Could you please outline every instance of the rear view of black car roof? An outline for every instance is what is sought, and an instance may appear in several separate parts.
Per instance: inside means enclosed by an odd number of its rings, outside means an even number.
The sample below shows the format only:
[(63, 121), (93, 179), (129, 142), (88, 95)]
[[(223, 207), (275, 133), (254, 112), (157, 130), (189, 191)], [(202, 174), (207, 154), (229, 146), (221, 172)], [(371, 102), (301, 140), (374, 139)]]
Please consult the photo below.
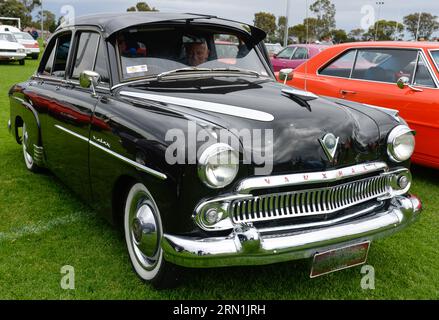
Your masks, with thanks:
[(76, 18), (74, 25), (77, 26), (95, 26), (100, 28), (103, 32), (106, 38), (110, 37), (114, 33), (124, 29), (138, 25), (143, 25), (153, 23), (187, 21), (195, 21), (228, 26), (251, 34), (255, 39), (258, 42), (262, 41), (266, 35), (264, 31), (253, 26), (229, 20), (219, 18), (215, 16), (189, 13), (174, 13), (152, 12), (126, 12), (122, 13), (115, 13), (88, 15)]

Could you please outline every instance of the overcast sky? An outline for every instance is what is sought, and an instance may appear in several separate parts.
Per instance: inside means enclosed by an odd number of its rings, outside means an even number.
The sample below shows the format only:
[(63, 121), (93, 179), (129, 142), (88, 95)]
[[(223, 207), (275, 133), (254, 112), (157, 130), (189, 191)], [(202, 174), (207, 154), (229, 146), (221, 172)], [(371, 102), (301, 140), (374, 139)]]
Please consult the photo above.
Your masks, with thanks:
[[(270, 12), (278, 16), (286, 14), (286, 0), (145, 0), (149, 5), (166, 12), (187, 12), (211, 14), (252, 24), (255, 13), (261, 11)], [(375, 0), (331, 0), (336, 6), (337, 13), (336, 18), (337, 27), (349, 31), (356, 28), (360, 28), (365, 18), (367, 7), (375, 9), (375, 17), (381, 19), (402, 21), (403, 16), (418, 11), (428, 12), (439, 16), (439, 0), (418, 0), (414, 1), (400, 0), (383, 0), (384, 4), (379, 10)], [(61, 13), (62, 6), (67, 5), (73, 6), (77, 16), (94, 13), (126, 11), (127, 8), (136, 4), (139, 0), (43, 0), (45, 8), (53, 12), (59, 17)], [(307, 15), (306, 9), (314, 0), (290, 0), (289, 25), (300, 24)]]

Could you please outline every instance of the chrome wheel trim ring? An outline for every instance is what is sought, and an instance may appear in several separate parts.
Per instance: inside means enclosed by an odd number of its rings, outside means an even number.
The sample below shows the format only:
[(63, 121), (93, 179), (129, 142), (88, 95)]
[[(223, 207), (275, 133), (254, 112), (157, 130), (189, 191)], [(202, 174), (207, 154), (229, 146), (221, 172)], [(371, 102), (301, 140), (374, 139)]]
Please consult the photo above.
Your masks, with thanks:
[[(143, 184), (138, 183), (132, 187), (127, 197), (127, 201), (125, 207), (124, 225), (125, 231), (125, 237), (129, 254), (134, 268), (140, 277), (145, 280), (150, 280), (154, 278), (158, 272), (162, 263), (163, 257), (163, 252), (160, 246), (160, 240), (163, 233), (159, 211), (155, 202), (150, 193)], [(148, 242), (154, 244), (155, 248), (142, 247), (142, 239), (145, 239), (145, 232), (141, 236), (139, 230), (134, 229), (139, 226), (139, 220), (147, 221), (146, 225), (150, 227), (146, 232), (146, 238), (155, 240)], [(141, 231), (145, 231), (145, 228), (141, 229)], [(147, 232), (152, 230), (154, 232)]]
[(26, 166), (28, 169), (32, 169), (34, 164), (33, 158), (29, 152), (27, 151), (28, 137), (28, 133), (26, 129), (26, 124), (24, 123), (23, 122), (22, 133), (23, 138), (22, 143), (23, 153)]

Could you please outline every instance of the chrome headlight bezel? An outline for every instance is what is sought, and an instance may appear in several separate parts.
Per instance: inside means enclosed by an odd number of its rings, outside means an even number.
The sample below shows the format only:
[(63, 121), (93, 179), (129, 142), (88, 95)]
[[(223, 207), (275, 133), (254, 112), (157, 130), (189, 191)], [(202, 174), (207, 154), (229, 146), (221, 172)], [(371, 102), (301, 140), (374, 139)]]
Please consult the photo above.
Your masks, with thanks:
[[(393, 162), (400, 163), (409, 160), (413, 154), (415, 149), (415, 137), (414, 139), (415, 132), (406, 125), (400, 125), (392, 129), (388, 136), (387, 143), (387, 152), (389, 157)], [(404, 156), (398, 153), (397, 140), (406, 135), (410, 137), (410, 142), (411, 142), (409, 147), (412, 148), (411, 152), (409, 156)]]
[[(221, 143), (216, 143), (206, 148), (199, 158), (198, 165), (198, 175), (200, 179), (204, 184), (210, 188), (214, 189), (218, 189), (223, 188), (229, 185), (233, 182), (237, 175), (239, 170), (239, 154), (237, 151), (227, 144)], [(214, 175), (212, 172), (212, 165), (218, 165), (216, 166), (225, 165), (233, 167), (231, 171), (232, 174), (223, 181), (216, 180)], [(229, 155), (228, 159), (234, 159), (236, 163), (222, 164), (212, 164), (211, 162), (214, 157), (219, 157), (222, 153), (226, 153)]]

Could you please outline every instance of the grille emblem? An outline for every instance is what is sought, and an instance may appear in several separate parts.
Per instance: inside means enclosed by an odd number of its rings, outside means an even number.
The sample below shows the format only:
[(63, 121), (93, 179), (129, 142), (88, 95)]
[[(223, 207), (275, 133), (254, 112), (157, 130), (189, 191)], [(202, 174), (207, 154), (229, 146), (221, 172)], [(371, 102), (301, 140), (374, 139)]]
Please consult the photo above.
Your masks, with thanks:
[(338, 146), (339, 140), (339, 138), (336, 138), (334, 134), (330, 133), (324, 136), (323, 139), (319, 139), (320, 144), (321, 144), (324, 151), (330, 161), (333, 161)]

